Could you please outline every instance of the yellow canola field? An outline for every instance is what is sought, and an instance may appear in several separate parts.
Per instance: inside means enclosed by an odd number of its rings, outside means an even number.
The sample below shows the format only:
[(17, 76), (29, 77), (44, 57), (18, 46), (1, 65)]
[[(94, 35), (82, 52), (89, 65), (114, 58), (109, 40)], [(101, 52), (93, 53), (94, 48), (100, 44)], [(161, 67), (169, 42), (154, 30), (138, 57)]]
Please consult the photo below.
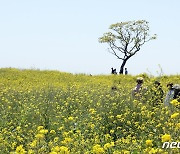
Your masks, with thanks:
[[(131, 95), (131, 90), (135, 87), (137, 76), (125, 75), (103, 75), (93, 76), (82, 74), (73, 74), (55, 71), (26, 70), (22, 70), (10, 68), (2, 68), (0, 71), (0, 154), (72, 154), (107, 154), (154, 153), (174, 153), (176, 154), (180, 152), (180, 148), (162, 148), (163, 142), (180, 142), (180, 110), (178, 101), (174, 100), (170, 107), (164, 107), (163, 103), (154, 106), (153, 102), (156, 98), (150, 90), (148, 91), (146, 96), (137, 100), (133, 99)], [(155, 77), (150, 77), (144, 74), (138, 75), (144, 78), (144, 85), (147, 89), (152, 89), (153, 83), (156, 79), (160, 81), (163, 89), (166, 95), (167, 90), (166, 83), (171, 82), (176, 83), (180, 82), (180, 75)]]

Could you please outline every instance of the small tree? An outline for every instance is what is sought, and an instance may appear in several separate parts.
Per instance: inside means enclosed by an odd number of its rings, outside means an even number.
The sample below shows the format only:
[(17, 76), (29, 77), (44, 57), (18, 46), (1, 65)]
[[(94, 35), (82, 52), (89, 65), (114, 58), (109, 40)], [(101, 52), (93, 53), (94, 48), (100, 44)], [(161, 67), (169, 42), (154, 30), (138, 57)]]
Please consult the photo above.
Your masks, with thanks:
[(124, 67), (127, 61), (139, 51), (143, 44), (153, 39), (156, 39), (156, 34), (155, 34), (152, 36), (149, 35), (149, 29), (148, 22), (144, 20), (137, 20), (139, 21), (134, 21), (122, 22), (110, 25), (109, 29), (113, 30), (112, 31), (112, 32), (103, 33), (105, 34), (103, 36), (99, 38), (99, 42), (102, 43), (108, 43), (108, 46), (109, 44), (111, 50), (108, 50), (110, 53), (114, 55), (119, 59), (123, 61), (120, 68), (120, 74), (123, 74)]

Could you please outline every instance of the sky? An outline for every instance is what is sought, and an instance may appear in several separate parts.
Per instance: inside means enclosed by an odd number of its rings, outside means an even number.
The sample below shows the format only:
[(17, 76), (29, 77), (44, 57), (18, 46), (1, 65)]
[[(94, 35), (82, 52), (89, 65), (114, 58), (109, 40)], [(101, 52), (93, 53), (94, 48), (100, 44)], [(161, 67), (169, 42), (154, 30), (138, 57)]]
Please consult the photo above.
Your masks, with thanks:
[(108, 44), (98, 42), (98, 38), (102, 36), (106, 32), (110, 31), (109, 28), (110, 25), (118, 22), (123, 22), (137, 20), (145, 20), (149, 22), (150, 34), (157, 34), (157, 39), (149, 41), (143, 45), (140, 51), (127, 62), (126, 66), (128, 69), (129, 74), (136, 75), (142, 73), (147, 73), (151, 75), (159, 75), (162, 73), (165, 75), (180, 74), (179, 60), (180, 56), (180, 0), (103, 0), (28, 0), (0, 0), (0, 68), (10, 67), (24, 69), (56, 70), (64, 72), (75, 73), (82, 73), (95, 75), (111, 73), (111, 67), (117, 68), (118, 72), (122, 62), (113, 55), (108, 52)]

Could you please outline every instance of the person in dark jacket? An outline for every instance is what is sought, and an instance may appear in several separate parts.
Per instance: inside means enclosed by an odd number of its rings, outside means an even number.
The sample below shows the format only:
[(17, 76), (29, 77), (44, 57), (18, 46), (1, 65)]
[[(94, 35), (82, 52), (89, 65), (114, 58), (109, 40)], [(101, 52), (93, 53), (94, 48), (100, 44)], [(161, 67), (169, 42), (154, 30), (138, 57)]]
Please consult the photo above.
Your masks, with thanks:
[(177, 99), (180, 103), (180, 85), (179, 84), (175, 84), (172, 88), (174, 89), (174, 94), (173, 99)]
[(128, 71), (126, 67), (125, 70), (125, 75), (128, 75)]
[(160, 82), (159, 81), (155, 81), (152, 88), (151, 93), (152, 96), (151, 101), (153, 106), (161, 105), (163, 102), (164, 91), (163, 90)]
[(168, 90), (168, 91), (165, 98), (164, 102), (164, 106), (170, 107), (168, 106), (170, 106), (170, 102), (173, 100), (174, 94), (173, 83), (169, 83), (167, 84)]
[(115, 70), (112, 66), (111, 70), (111, 74), (117, 74), (116, 69)]

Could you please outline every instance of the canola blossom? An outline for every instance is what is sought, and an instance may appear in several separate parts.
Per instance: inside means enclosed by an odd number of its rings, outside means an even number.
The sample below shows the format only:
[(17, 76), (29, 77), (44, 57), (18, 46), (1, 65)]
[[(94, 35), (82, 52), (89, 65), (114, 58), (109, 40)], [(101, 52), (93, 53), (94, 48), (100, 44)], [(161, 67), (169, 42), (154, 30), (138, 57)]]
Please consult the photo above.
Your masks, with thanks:
[(146, 145), (148, 146), (152, 146), (153, 144), (152, 145), (152, 140), (146, 140)]
[[(121, 154), (142, 153), (146, 154), (151, 153), (179, 153), (180, 148), (161, 148), (164, 142), (180, 142), (180, 116), (179, 99), (172, 100), (169, 106), (164, 106), (163, 102), (165, 95), (160, 101), (158, 92), (153, 88), (153, 83), (156, 78), (144, 74), (138, 75), (144, 78), (144, 86), (147, 90), (137, 99), (132, 97), (131, 92), (135, 85), (137, 76), (125, 75), (101, 75), (93, 76), (82, 74), (73, 74), (55, 71), (21, 70), (10, 68), (0, 70), (0, 153), (4, 154), (8, 153), (13, 154), (70, 154), (80, 153), (87, 154)], [(178, 83), (180, 80), (179, 74), (173, 76), (162, 76), (157, 79), (161, 81), (163, 91), (165, 92), (168, 90), (166, 86), (168, 82)]]

